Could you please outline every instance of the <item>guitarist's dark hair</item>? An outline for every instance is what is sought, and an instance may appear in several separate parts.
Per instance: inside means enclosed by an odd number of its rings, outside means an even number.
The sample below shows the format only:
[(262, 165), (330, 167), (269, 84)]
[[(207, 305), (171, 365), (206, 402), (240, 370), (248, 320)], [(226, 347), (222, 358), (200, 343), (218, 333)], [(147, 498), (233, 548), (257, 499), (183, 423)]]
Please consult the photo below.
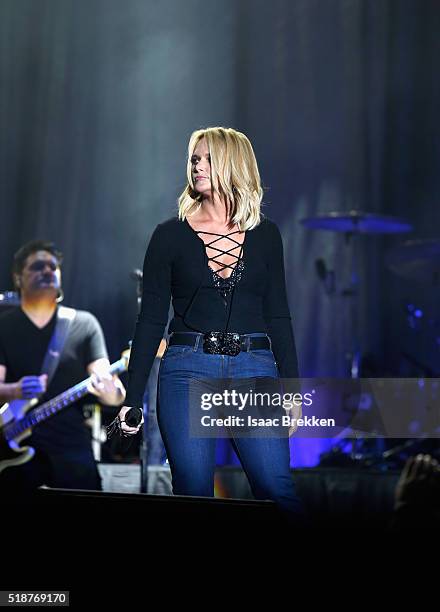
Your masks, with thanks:
[(41, 240), (33, 240), (22, 246), (14, 255), (12, 269), (12, 275), (15, 287), (16, 285), (16, 276), (22, 273), (26, 261), (29, 256), (38, 251), (46, 251), (55, 256), (58, 262), (59, 266), (61, 266), (63, 259), (63, 254), (55, 246), (53, 242)]

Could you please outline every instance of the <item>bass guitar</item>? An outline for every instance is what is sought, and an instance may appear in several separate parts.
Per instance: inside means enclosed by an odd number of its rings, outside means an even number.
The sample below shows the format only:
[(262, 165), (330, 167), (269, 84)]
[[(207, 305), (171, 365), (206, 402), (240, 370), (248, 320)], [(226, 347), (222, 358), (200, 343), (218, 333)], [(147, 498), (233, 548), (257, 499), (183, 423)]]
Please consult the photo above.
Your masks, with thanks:
[[(24, 464), (34, 456), (35, 450), (30, 446), (20, 446), (21, 442), (31, 434), (33, 428), (60, 411), (66, 408), (89, 393), (88, 388), (91, 381), (91, 376), (41, 405), (27, 415), (25, 414), (39, 402), (38, 397), (31, 400), (15, 400), (2, 406), (0, 410), (0, 472), (9, 467)], [(110, 373), (115, 376), (127, 370), (130, 351), (128, 349), (122, 353), (121, 358), (110, 366)]]

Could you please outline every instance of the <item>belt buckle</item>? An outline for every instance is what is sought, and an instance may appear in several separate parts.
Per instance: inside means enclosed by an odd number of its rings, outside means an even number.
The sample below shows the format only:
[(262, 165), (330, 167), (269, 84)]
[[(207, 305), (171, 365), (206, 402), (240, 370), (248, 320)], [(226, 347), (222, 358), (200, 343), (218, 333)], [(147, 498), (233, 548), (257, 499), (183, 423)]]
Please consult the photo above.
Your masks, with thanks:
[(215, 331), (204, 334), (203, 349), (204, 352), (210, 354), (222, 354), (232, 356), (238, 355), (241, 351), (241, 347), (240, 334), (232, 332), (218, 332)]

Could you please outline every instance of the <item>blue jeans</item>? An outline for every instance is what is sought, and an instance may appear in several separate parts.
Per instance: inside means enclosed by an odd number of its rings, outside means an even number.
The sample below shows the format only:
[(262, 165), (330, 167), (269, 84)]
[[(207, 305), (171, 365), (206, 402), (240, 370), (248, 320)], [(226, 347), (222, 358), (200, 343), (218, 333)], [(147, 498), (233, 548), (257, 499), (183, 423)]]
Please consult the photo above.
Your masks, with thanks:
[[(191, 380), (197, 379), (271, 377), (280, 378), (273, 352), (267, 348), (240, 352), (237, 356), (209, 354), (203, 352), (203, 336), (199, 336), (199, 342), (195, 346), (169, 345), (163, 356), (159, 371), (158, 396), (158, 421), (171, 469), (174, 494), (212, 497), (214, 493), (214, 479), (216, 439), (191, 437), (189, 433), (189, 385)], [(273, 438), (254, 438), (234, 437), (231, 441), (247, 476), (255, 498), (273, 500), (280, 508), (290, 513), (302, 513), (301, 503), (296, 495), (290, 469), (289, 441), (287, 437)], [(253, 337), (267, 335), (263, 333), (248, 334)]]

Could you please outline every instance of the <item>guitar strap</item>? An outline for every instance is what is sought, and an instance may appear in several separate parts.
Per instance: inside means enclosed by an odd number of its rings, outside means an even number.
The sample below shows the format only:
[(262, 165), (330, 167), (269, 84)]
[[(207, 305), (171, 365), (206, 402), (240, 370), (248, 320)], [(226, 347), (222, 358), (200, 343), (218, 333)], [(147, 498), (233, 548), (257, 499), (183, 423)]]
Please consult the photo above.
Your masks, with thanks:
[(54, 331), (51, 338), (46, 352), (41, 370), (41, 374), (47, 374), (48, 378), (47, 383), (47, 388), (52, 379), (58, 366), (65, 342), (72, 323), (76, 315), (76, 309), (60, 306), (57, 310), (57, 319)]

